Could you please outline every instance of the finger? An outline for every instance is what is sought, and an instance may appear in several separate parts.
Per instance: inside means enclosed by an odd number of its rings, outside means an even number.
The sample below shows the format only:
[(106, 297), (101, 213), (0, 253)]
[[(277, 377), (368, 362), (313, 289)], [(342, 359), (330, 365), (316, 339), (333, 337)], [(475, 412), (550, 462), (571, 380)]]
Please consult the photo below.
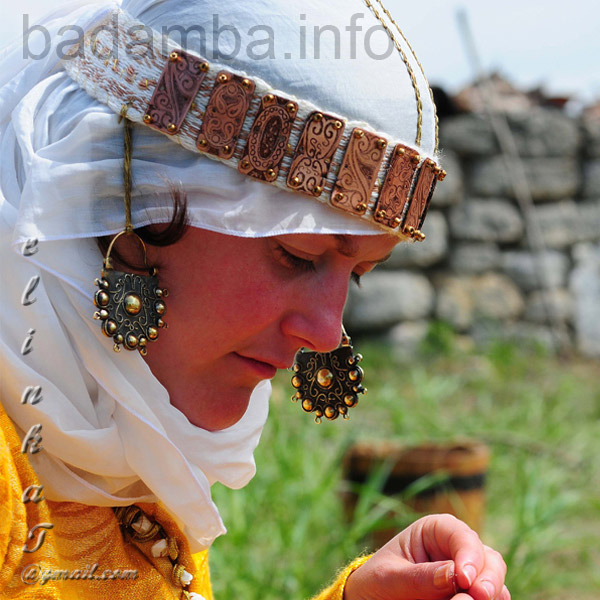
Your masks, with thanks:
[(395, 559), (378, 566), (372, 573), (367, 572), (370, 567), (374, 567), (374, 563), (367, 562), (352, 575), (362, 575), (364, 582), (360, 582), (356, 577), (353, 583), (356, 588), (357, 583), (365, 583), (368, 590), (378, 589), (385, 590), (384, 597), (394, 598), (398, 600), (410, 600), (417, 598), (424, 600), (444, 600), (455, 594), (457, 590), (455, 583), (454, 563), (450, 561), (423, 563), (414, 563), (410, 561)]
[(494, 600), (499, 597), (503, 593), (506, 570), (506, 565), (501, 555), (491, 548), (484, 546), (485, 558), (485, 565), (468, 592), (477, 600)]
[(413, 600), (417, 597), (421, 600), (445, 600), (453, 596), (458, 591), (455, 585), (454, 566), (453, 561), (446, 561), (430, 563), (415, 563), (391, 554), (387, 557), (385, 553), (377, 559), (377, 554), (354, 572), (347, 580), (344, 598), (393, 598), (397, 600)]
[(409, 561), (405, 561), (399, 570), (396, 580), (399, 591), (402, 598), (406, 597), (406, 590), (410, 590), (409, 598), (418, 598), (424, 600), (437, 600), (451, 596), (456, 593), (457, 589), (455, 581), (454, 561), (419, 563), (413, 563)]
[(432, 515), (422, 519), (422, 537), (425, 548), (432, 560), (454, 559), (457, 581), (460, 588), (468, 590), (472, 585), (483, 568), (485, 563), (484, 548), (477, 534), (461, 521), (450, 515)]
[(504, 585), (500, 596), (500, 600), (511, 600), (511, 595), (507, 587)]

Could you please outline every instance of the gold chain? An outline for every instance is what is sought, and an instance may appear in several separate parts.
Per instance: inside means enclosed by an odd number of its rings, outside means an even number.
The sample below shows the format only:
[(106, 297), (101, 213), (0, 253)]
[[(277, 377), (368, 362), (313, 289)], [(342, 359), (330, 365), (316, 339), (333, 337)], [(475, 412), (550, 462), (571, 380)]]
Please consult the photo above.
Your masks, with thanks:
[(123, 167), (124, 189), (124, 197), (126, 224), (126, 232), (132, 231), (131, 214), (132, 177), (131, 169), (132, 153), (132, 124), (126, 117), (129, 105), (123, 105), (120, 114), (119, 122), (124, 119), (124, 160)]
[[(415, 141), (417, 145), (421, 145), (423, 107), (419, 87), (414, 72), (402, 47), (387, 24), (384, 21), (377, 10), (372, 4), (370, 0), (363, 0), (378, 20), (394, 44), (400, 55), (406, 67), (412, 83), (416, 98), (418, 115), (417, 126), (417, 133)], [(421, 70), (426, 82), (427, 81), (422, 67), (413, 49), (396, 22), (383, 4), (381, 0), (376, 0), (380, 7), (391, 22), (407, 45)], [(435, 131), (435, 153), (438, 149), (438, 119), (434, 103)], [(427, 83), (432, 101), (433, 103), (433, 92)]]

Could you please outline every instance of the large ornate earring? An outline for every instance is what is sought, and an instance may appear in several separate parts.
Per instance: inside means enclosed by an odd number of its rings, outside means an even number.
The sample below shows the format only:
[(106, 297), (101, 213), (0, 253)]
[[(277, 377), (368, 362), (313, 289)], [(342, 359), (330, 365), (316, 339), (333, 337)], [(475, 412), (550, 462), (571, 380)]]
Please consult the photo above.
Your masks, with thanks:
[[(119, 352), (121, 343), (127, 350), (138, 349), (142, 355), (147, 355), (147, 341), (154, 341), (158, 338), (159, 328), (167, 327), (162, 318), (166, 310), (163, 299), (168, 295), (168, 291), (159, 287), (156, 268), (148, 266), (146, 260), (146, 249), (142, 240), (132, 231), (126, 229), (115, 236), (110, 244), (104, 261), (100, 279), (96, 279), (95, 283), (100, 289), (94, 294), (94, 304), (99, 310), (94, 313), (94, 318), (102, 321), (102, 332), (114, 340), (114, 350)], [(117, 271), (112, 268), (110, 254), (113, 246), (117, 239), (124, 234), (134, 235), (142, 245), (144, 252), (144, 261), (148, 270), (148, 275)]]
[[(132, 146), (131, 123), (125, 118), (124, 141), (124, 178), (126, 227), (111, 240), (103, 266), (101, 278), (94, 280), (99, 289), (94, 296), (94, 304), (98, 309), (93, 315), (95, 319), (102, 321), (102, 332), (114, 340), (113, 350), (120, 351), (121, 345), (128, 350), (137, 350), (143, 355), (147, 355), (147, 343), (158, 338), (159, 328), (167, 327), (162, 318), (166, 310), (164, 299), (168, 294), (168, 290), (159, 288), (156, 268), (147, 265), (146, 248), (144, 242), (133, 230), (131, 222), (131, 166)], [(132, 235), (136, 237), (143, 249), (145, 267), (148, 271), (148, 275), (113, 270), (110, 254), (116, 241), (123, 235)], [(121, 120), (126, 116), (127, 106), (121, 110)]]
[(320, 423), (323, 416), (329, 420), (334, 420), (340, 415), (348, 419), (348, 409), (354, 407), (358, 402), (358, 393), (364, 394), (367, 390), (361, 384), (364, 374), (362, 369), (357, 364), (363, 359), (359, 353), (355, 355), (351, 341), (343, 327), (340, 347), (330, 352), (317, 352), (301, 349), (296, 355), (293, 367), (292, 385), (297, 391), (292, 397), (293, 402), (301, 401), (301, 405), (304, 411), (315, 414), (315, 422)]

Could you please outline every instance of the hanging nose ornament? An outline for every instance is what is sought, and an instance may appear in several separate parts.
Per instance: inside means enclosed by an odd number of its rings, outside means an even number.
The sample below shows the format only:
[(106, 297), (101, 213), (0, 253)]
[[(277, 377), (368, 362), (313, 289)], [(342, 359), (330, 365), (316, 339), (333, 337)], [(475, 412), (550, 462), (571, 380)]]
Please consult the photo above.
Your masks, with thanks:
[[(113, 349), (118, 352), (122, 346), (128, 350), (137, 350), (143, 355), (147, 355), (147, 343), (158, 339), (159, 329), (167, 326), (162, 317), (166, 310), (164, 299), (168, 294), (168, 290), (159, 288), (156, 269), (146, 264), (146, 250), (143, 241), (135, 233), (125, 230), (113, 238), (107, 252), (100, 278), (94, 281), (99, 288), (94, 297), (94, 304), (98, 309), (93, 315), (95, 319), (102, 321), (102, 332), (114, 341)], [(110, 254), (115, 241), (123, 234), (135, 235), (142, 245), (144, 252), (144, 261), (148, 269), (148, 275), (117, 271), (112, 268)]]
[(341, 415), (348, 419), (348, 409), (354, 407), (358, 402), (358, 394), (364, 394), (367, 390), (361, 384), (364, 374), (362, 369), (357, 364), (363, 359), (360, 354), (354, 354), (350, 338), (343, 329), (341, 344), (338, 348), (330, 352), (317, 352), (301, 349), (296, 355), (293, 367), (292, 385), (297, 391), (292, 397), (292, 402), (300, 401), (304, 411), (315, 414), (315, 422), (320, 423), (323, 416), (329, 420), (335, 420)]

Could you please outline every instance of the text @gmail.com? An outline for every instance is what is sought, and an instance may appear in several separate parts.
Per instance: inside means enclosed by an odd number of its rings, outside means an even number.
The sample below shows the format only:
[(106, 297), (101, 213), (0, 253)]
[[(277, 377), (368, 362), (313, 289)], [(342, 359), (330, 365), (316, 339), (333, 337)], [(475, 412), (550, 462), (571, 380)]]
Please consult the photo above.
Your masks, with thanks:
[(28, 585), (32, 585), (36, 584), (43, 585), (50, 581), (67, 581), (71, 580), (80, 581), (106, 581), (133, 580), (138, 577), (138, 571), (131, 569), (100, 569), (98, 564), (86, 565), (82, 568), (68, 570), (64, 569), (43, 566), (36, 563), (25, 566), (21, 572), (21, 578), (23, 582)]

